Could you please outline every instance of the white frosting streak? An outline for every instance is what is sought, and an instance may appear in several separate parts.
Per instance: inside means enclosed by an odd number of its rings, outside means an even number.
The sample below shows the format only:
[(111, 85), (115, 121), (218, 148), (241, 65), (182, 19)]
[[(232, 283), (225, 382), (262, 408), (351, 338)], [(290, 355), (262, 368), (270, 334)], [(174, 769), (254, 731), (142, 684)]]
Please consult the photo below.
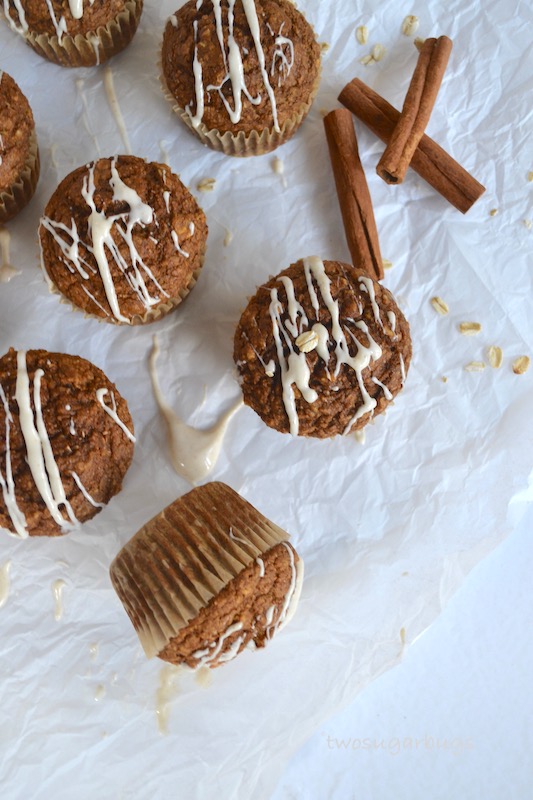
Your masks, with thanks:
[(3, 608), (7, 602), (9, 596), (10, 586), (10, 576), (11, 561), (7, 560), (0, 568), (0, 608)]
[(130, 142), (126, 127), (115, 90), (113, 74), (110, 66), (106, 66), (104, 70), (104, 84), (108, 102), (114, 117), (125, 147), (126, 154), (132, 155), (132, 151)]
[(0, 383), (0, 398), (4, 407), (5, 419), (5, 447), (6, 473), (5, 478), (0, 468), (0, 484), (6, 509), (15, 529), (15, 535), (9, 530), (10, 535), (14, 535), (24, 539), (28, 537), (27, 523), (24, 515), (18, 506), (15, 493), (15, 489), (12, 471), (10, 441), (10, 429), (13, 421), (9, 406), (8, 400), (6, 396), (2, 385)]
[(135, 442), (136, 438), (119, 417), (116, 410), (116, 403), (113, 391), (110, 393), (111, 401), (111, 407), (105, 403), (104, 398), (109, 394), (109, 390), (106, 388), (101, 388), (96, 391), (96, 396), (98, 401), (104, 410), (122, 430), (130, 441)]

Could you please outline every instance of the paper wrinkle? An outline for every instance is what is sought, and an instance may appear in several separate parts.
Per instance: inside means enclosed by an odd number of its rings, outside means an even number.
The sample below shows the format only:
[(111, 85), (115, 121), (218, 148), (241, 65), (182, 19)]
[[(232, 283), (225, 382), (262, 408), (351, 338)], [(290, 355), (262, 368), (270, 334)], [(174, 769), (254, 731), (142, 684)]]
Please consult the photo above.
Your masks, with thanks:
[[(322, 85), (312, 110), (295, 138), (275, 153), (285, 162), (286, 190), (271, 169), (271, 155), (239, 161), (205, 149), (173, 114), (158, 86), (158, 50), (165, 21), (177, 2), (146, 4), (136, 39), (110, 66), (134, 153), (160, 162), (163, 141), (172, 166), (205, 210), (210, 230), (205, 265), (196, 287), (178, 310), (150, 326), (120, 329), (86, 319), (49, 294), (38, 265), (36, 230), (46, 203), (65, 174), (92, 158), (120, 153), (124, 146), (105, 97), (103, 69), (85, 70), (82, 75), (44, 62), (4, 25), (0, 26), (1, 65), (14, 75), (33, 107), (42, 155), (42, 175), (33, 203), (10, 224), (12, 263), (23, 273), (0, 287), (0, 349), (40, 347), (82, 355), (103, 369), (129, 403), (137, 438), (134, 460), (120, 494), (91, 521), (63, 539), (18, 542), (2, 536), (0, 561), (12, 560), (10, 598), (0, 613), (2, 704), (0, 781), (5, 797), (61, 798), (83, 785), (83, 798), (110, 794), (137, 800), (174, 795), (177, 780), (183, 797), (267, 798), (291, 752), (329, 716), (402, 656), (401, 627), (409, 644), (430, 624), (470, 570), (517, 524), (525, 504), (533, 498), (531, 387), (533, 368), (522, 377), (512, 374), (512, 359), (533, 353), (533, 276), (529, 263), (533, 237), (521, 220), (531, 217), (531, 52), (529, 32), (496, 0), (442, 3), (430, 0), (420, 14), (419, 36), (449, 34), (455, 47), (427, 132), (488, 187), (486, 194), (463, 217), (411, 171), (401, 187), (387, 187), (374, 173), (384, 146), (356, 120), (360, 152), (374, 203), (383, 256), (394, 264), (384, 278), (406, 312), (413, 335), (413, 360), (405, 388), (385, 414), (367, 427), (364, 447), (350, 437), (327, 441), (294, 440), (267, 428), (251, 410), (244, 407), (230, 427), (218, 463), (208, 479), (225, 481), (288, 533), (307, 564), (302, 599), (294, 620), (263, 652), (244, 654), (215, 673), (208, 689), (185, 677), (170, 709), (168, 737), (158, 733), (154, 701), (162, 663), (147, 661), (109, 579), (108, 566), (122, 545), (150, 518), (192, 487), (173, 472), (166, 447), (166, 433), (150, 389), (147, 361), (154, 332), (162, 343), (159, 368), (165, 396), (192, 425), (208, 426), (235, 398), (237, 388), (232, 358), (234, 325), (256, 287), (304, 255), (349, 260), (319, 111), (338, 107), (337, 94), (350, 79), (357, 76), (400, 108), (417, 58), (413, 42), (400, 33), (406, 9), (398, 0), (335, 3), (302, 0), (300, 7), (330, 50), (324, 55)], [(504, 349), (503, 367), (477, 374), (463, 371), (469, 360), (484, 360), (490, 344)], [(51, 583), (60, 578), (68, 583), (63, 620), (55, 622)], [(387, 48), (383, 60), (366, 68), (358, 62), (377, 41)], [(456, 326), (463, 320), (480, 321), (483, 331), (476, 337), (461, 337)], [(436, 294), (449, 303), (450, 315), (440, 318), (429, 303)], [(354, 29), (364, 22), (369, 28), (368, 46), (357, 45)], [(217, 179), (213, 192), (198, 192), (197, 182), (210, 176)], [(95, 704), (95, 686), (105, 686), (105, 695)], [(99, 643), (98, 658), (91, 662), (90, 644)], [(223, 246), (227, 228), (234, 234), (230, 246)]]

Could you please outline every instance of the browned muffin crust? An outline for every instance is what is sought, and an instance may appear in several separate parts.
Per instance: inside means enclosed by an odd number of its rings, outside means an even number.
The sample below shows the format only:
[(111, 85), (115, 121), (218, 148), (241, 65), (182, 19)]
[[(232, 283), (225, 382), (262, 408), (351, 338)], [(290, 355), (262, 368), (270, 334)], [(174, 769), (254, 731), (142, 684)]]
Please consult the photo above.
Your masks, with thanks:
[(289, 547), (296, 565), (299, 560), (297, 553), (289, 543), (275, 545), (262, 556), (263, 568), (255, 562), (246, 568), (223, 589), (159, 654), (160, 658), (177, 665), (185, 665), (194, 669), (204, 665), (213, 668), (218, 667), (247, 647), (254, 649), (264, 647), (275, 631), (293, 581), (293, 570)]
[[(246, 133), (274, 128), (274, 118), (261, 73), (258, 57), (242, 3), (235, 2), (234, 38), (243, 54), (243, 68), (247, 88), (251, 97), (261, 96), (261, 102), (256, 106), (243, 96), (242, 116), (239, 122), (232, 123), (218, 91), (205, 91), (208, 86), (220, 86), (228, 75), (217, 34), (212, 2), (204, 2), (197, 11), (196, 0), (190, 0), (175, 13), (176, 24), (170, 19), (165, 28), (162, 51), (163, 74), (169, 90), (181, 108), (190, 107), (191, 114), (196, 114), (196, 98), (193, 65), (195, 51), (194, 22), (197, 21), (198, 59), (202, 66), (205, 106), (202, 122), (210, 129)], [(300, 108), (308, 102), (316, 87), (320, 71), (320, 49), (312, 29), (303, 16), (289, 0), (256, 0), (255, 4), (259, 20), (261, 38), (269, 80), (275, 95), (280, 128), (297, 115)], [(276, 37), (280, 35), (291, 40), (294, 46), (294, 60), (289, 73), (279, 71), (281, 61)], [(228, 3), (222, 0), (222, 21), (227, 53), (228, 25)], [(233, 109), (236, 104), (229, 80), (221, 90)]]
[[(113, 322), (149, 322), (176, 306), (193, 286), (202, 264), (206, 246), (207, 228), (205, 216), (193, 197), (166, 165), (148, 162), (133, 156), (120, 156), (116, 159), (106, 158), (78, 168), (63, 180), (48, 202), (40, 227), (40, 235), (43, 270), (53, 285), (74, 305), (92, 315)], [(127, 268), (122, 270), (107, 246), (105, 252), (117, 300), (119, 312), (113, 309), (94, 252), (90, 204), (82, 194), (91, 189), (91, 174), (94, 181), (93, 203), (98, 214), (117, 218), (111, 229), (111, 237)], [(124, 185), (135, 191), (140, 198), (153, 212), (151, 222), (136, 222), (131, 230), (132, 249), (125, 234), (132, 207), (128, 202), (116, 198), (111, 179), (113, 165)], [(80, 268), (64, 251), (76, 240), (70, 231), (74, 222), (79, 241)], [(140, 273), (150, 299), (148, 304), (132, 286), (138, 279)]]
[(5, 199), (5, 207), (0, 201), (0, 223), (4, 223), (20, 210), (29, 201), (35, 189), (39, 174), (39, 162), (35, 144), (35, 128), (33, 115), (27, 99), (11, 76), (0, 70), (0, 198), (3, 193), (11, 195), (15, 186), (22, 187), (14, 196)]
[(83, 15), (78, 19), (73, 15), (68, 0), (50, 0), (50, 4), (42, 0), (8, 0), (2, 8), (8, 24), (17, 33), (40, 55), (58, 64), (68, 67), (93, 66), (103, 63), (128, 45), (135, 34), (143, 8), (143, 0), (93, 0), (83, 0)]
[[(326, 438), (360, 429), (376, 415), (382, 412), (402, 387), (411, 359), (411, 341), (408, 323), (390, 292), (363, 272), (343, 263), (328, 261), (323, 262), (330, 284), (332, 299), (338, 304), (340, 325), (344, 332), (350, 356), (354, 356), (360, 351), (353, 338), (366, 348), (371, 344), (367, 333), (357, 325), (367, 325), (369, 337), (381, 348), (381, 357), (371, 360), (361, 375), (366, 395), (377, 403), (375, 407), (354, 420), (365, 401), (356, 370), (343, 363), (337, 376), (336, 340), (332, 332), (332, 317), (315, 280), (313, 283), (319, 303), (319, 311), (314, 310), (302, 259), (261, 286), (249, 302), (239, 321), (234, 338), (234, 359), (237, 365), (245, 402), (271, 427), (281, 432), (290, 432), (289, 416), (283, 398), (282, 377), (271, 316), (272, 290), (276, 290), (282, 309), (280, 314), (284, 360), (289, 354), (288, 337), (296, 357), (302, 352), (296, 343), (300, 331), (310, 331), (317, 322), (327, 328), (329, 361), (325, 363), (317, 347), (304, 354), (310, 372), (309, 387), (319, 395), (313, 403), (305, 400), (299, 388), (292, 384), (297, 415), (299, 435)], [(291, 332), (286, 288), (280, 279), (286, 276), (293, 282), (295, 296), (307, 318), (307, 323), (300, 321), (296, 337)], [(375, 295), (374, 305), (367, 285), (360, 278), (370, 281)], [(379, 322), (375, 315), (376, 307), (379, 312)]]
[[(26, 354), (27, 371), (30, 382), (30, 395), (32, 415), (36, 420), (34, 382), (37, 370), (42, 370), (40, 393), (43, 419), (67, 499), (79, 523), (91, 518), (101, 510), (87, 499), (74, 478), (74, 472), (94, 503), (105, 505), (121, 488), (123, 479), (133, 457), (133, 442), (101, 406), (96, 394), (99, 389), (108, 389), (104, 401), (111, 409), (114, 398), (118, 418), (133, 434), (133, 424), (126, 402), (120, 395), (115, 386), (100, 369), (81, 357), (33, 349)], [(28, 463), (27, 448), (20, 421), (20, 411), (16, 397), (17, 381), (17, 351), (12, 349), (0, 359), (0, 472), (8, 492), (10, 471), (13, 481), (16, 503), (26, 519), (27, 532), (32, 536), (57, 536), (66, 531), (53, 518), (38, 489)], [(16, 531), (6, 500), (6, 489), (0, 489), (0, 527), (12, 532)], [(68, 516), (64, 505), (60, 505), (61, 515), (68, 521)], [(6, 428), (6, 410), (9, 423)]]

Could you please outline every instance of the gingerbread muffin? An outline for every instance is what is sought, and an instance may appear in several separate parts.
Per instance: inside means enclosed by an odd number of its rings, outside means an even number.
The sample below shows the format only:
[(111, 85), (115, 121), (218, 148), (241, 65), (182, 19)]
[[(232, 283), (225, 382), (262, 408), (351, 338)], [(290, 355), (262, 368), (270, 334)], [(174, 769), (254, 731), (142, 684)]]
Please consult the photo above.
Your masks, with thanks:
[(49, 201), (40, 225), (41, 264), (51, 290), (57, 290), (73, 305), (91, 316), (114, 323), (135, 324), (150, 322), (163, 316), (178, 305), (195, 284), (202, 265), (206, 246), (207, 230), (205, 216), (193, 197), (166, 165), (147, 162), (135, 156), (120, 156), (115, 158), (105, 158), (78, 168), (63, 180)]
[(297, 262), (258, 289), (241, 316), (234, 339), (234, 356), (241, 382), (245, 403), (258, 413), (266, 424), (280, 432), (325, 438), (358, 430), (386, 408), (403, 386), (411, 358), (411, 342), (408, 324), (390, 292), (363, 272), (347, 264), (311, 257)]
[(292, 617), (299, 599), (303, 574), (303, 563), (287, 540), (289, 535), (270, 521), (225, 484), (214, 482), (196, 488), (170, 505), (143, 527), (119, 552), (110, 569), (112, 582), (136, 630), (146, 655), (191, 668), (216, 667), (232, 659), (245, 648), (251, 649), (262, 648)]
[(58, 536), (96, 515), (121, 488), (124, 476), (132, 460), (134, 443), (133, 426), (126, 402), (102, 371), (83, 358), (41, 350), (17, 351), (11, 349), (0, 361), (0, 528), (15, 536)]
[(39, 155), (33, 115), (27, 99), (11, 76), (0, 70), (0, 225), (13, 218), (31, 200), (36, 188), (40, 170)]
[(143, 8), (143, 0), (3, 0), (3, 13), (12, 30), (19, 34), (38, 54), (60, 65), (70, 67), (93, 66), (103, 63), (127, 46), (135, 34)]
[(256, 155), (274, 150), (293, 135), (307, 114), (318, 89), (320, 73), (320, 49), (312, 28), (290, 0), (190, 0), (167, 21), (162, 44), (162, 81), (164, 90), (179, 116), (206, 145), (229, 154), (239, 156)]

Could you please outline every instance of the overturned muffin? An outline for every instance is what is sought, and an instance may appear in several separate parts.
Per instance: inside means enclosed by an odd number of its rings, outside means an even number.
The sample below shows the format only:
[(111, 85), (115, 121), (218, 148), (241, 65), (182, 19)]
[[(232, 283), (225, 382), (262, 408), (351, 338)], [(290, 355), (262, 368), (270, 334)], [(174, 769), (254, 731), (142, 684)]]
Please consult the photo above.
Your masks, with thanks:
[(48, 203), (39, 228), (42, 267), (51, 289), (59, 292), (74, 306), (89, 315), (118, 324), (140, 324), (158, 319), (181, 303), (195, 284), (203, 263), (207, 234), (205, 215), (187, 189), (166, 165), (148, 162), (135, 156), (119, 156), (112, 158), (103, 158), (76, 169), (61, 182)]
[(246, 156), (269, 152), (290, 138), (296, 131), (307, 114), (318, 89), (320, 72), (320, 49), (312, 28), (290, 0), (190, 0), (167, 21), (163, 37), (162, 54), (163, 87), (178, 114), (204, 144), (231, 155)]
[(193, 668), (216, 667), (232, 659), (245, 648), (262, 648), (292, 617), (299, 599), (303, 574), (303, 563), (288, 541), (288, 534), (267, 519), (227, 485), (215, 481), (196, 488), (170, 505), (144, 526), (120, 551), (110, 568), (112, 582), (137, 632), (146, 655)]
[(17, 351), (11, 349), (0, 361), (0, 528), (15, 536), (59, 536), (96, 515), (121, 488), (123, 479), (133, 457), (134, 440), (132, 421), (125, 401), (101, 370), (81, 357), (41, 350)]
[(38, 54), (60, 65), (70, 67), (94, 66), (103, 63), (127, 46), (135, 34), (143, 8), (143, 0), (4, 0), (3, 13), (12, 30), (19, 34)]
[(403, 386), (411, 358), (411, 341), (408, 324), (390, 292), (363, 272), (347, 264), (311, 257), (299, 261), (258, 289), (241, 316), (234, 338), (234, 359), (237, 365), (245, 402), (271, 427), (281, 432), (324, 438), (358, 430), (386, 408)]
[(39, 157), (33, 114), (27, 99), (11, 76), (0, 69), (0, 224), (9, 221), (25, 207), (34, 194), (38, 181), (40, 168)]

